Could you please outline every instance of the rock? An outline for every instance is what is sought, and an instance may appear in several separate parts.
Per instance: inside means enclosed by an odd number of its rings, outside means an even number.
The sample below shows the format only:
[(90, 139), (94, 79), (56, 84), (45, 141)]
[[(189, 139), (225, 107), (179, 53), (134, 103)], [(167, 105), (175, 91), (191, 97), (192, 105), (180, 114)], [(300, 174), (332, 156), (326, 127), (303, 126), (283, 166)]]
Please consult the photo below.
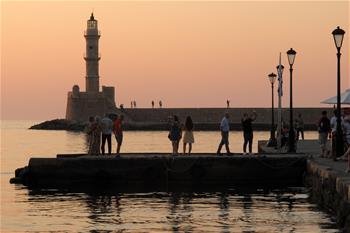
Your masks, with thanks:
[(28, 129), (45, 130), (59, 130), (78, 131), (83, 131), (87, 125), (87, 122), (80, 122), (72, 121), (64, 119), (53, 119), (55, 120), (46, 121), (32, 126)]

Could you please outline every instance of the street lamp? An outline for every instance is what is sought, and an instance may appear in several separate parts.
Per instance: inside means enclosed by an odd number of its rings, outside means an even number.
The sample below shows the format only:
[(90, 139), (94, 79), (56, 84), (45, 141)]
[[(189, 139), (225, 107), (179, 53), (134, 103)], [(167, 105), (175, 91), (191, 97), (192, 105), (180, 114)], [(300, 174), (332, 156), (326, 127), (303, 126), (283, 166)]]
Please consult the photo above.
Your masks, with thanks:
[(274, 84), (276, 80), (276, 77), (277, 75), (273, 73), (272, 73), (268, 75), (269, 80), (271, 84), (272, 94), (272, 106), (271, 110), (272, 114), (271, 121), (271, 129), (270, 138), (268, 143), (267, 146), (272, 147), (276, 146), (277, 144), (276, 138), (275, 135), (275, 131), (274, 114)]
[(341, 114), (340, 91), (341, 87), (340, 70), (340, 60), (341, 54), (340, 52), (342, 45), (345, 32), (346, 31), (342, 30), (339, 26), (332, 32), (336, 48), (337, 48), (337, 112), (337, 117), (336, 138), (336, 154), (334, 158), (333, 158), (334, 160), (337, 156), (341, 156), (344, 152), (343, 147), (343, 136), (341, 124)]
[(295, 143), (295, 133), (293, 123), (293, 95), (292, 82), (292, 78), (293, 66), (296, 54), (296, 51), (291, 48), (291, 49), (287, 51), (288, 60), (290, 67), (290, 122), (289, 137), (288, 135), (289, 141), (289, 145), (288, 152), (290, 153), (294, 153), (296, 152)]

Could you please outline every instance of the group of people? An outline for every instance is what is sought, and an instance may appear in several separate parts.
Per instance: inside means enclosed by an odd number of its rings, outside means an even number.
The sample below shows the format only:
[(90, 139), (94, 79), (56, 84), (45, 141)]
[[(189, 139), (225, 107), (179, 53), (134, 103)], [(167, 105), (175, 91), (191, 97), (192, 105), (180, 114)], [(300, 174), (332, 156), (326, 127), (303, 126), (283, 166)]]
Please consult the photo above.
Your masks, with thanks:
[[(172, 155), (178, 155), (179, 145), (182, 138), (183, 142), (183, 155), (187, 154), (190, 155), (192, 150), (192, 145), (195, 141), (193, 132), (194, 126), (191, 116), (187, 116), (184, 124), (180, 123), (178, 116), (174, 115), (169, 118), (170, 127), (168, 137), (172, 144)], [(243, 135), (244, 139), (243, 148), (244, 155), (248, 154), (247, 151), (247, 147), (248, 145), (249, 154), (252, 154), (253, 135), (253, 131), (252, 122), (256, 120), (257, 116), (255, 111), (250, 115), (245, 112), (241, 121), (243, 129)], [(231, 155), (229, 144), (230, 118), (230, 116), (227, 112), (220, 123), (221, 139), (217, 151), (217, 155), (222, 155), (221, 150), (223, 146), (225, 146), (227, 155)], [(188, 146), (188, 153), (187, 150), (187, 144)]]
[(118, 115), (109, 116), (107, 113), (101, 120), (98, 116), (89, 118), (89, 123), (86, 130), (87, 132), (89, 145), (88, 152), (89, 155), (100, 155), (100, 151), (103, 156), (105, 153), (105, 145), (107, 141), (108, 154), (112, 154), (112, 134), (114, 134), (116, 141), (117, 145), (116, 156), (119, 157), (120, 155), (120, 149), (122, 144), (123, 138), (123, 131), (122, 126), (124, 117), (123, 115), (117, 116)]
[[(321, 152), (320, 157), (325, 157), (332, 158), (335, 160), (337, 159), (336, 148), (337, 123), (337, 110), (334, 110), (334, 115), (330, 120), (327, 116), (327, 111), (323, 111), (321, 117), (318, 122), (319, 140), (321, 148)], [(347, 148), (346, 152), (338, 159), (348, 159), (348, 166), (346, 172), (350, 173), (350, 116), (341, 116), (341, 126), (343, 134), (344, 143)], [(328, 137), (331, 141), (331, 149), (328, 148)]]

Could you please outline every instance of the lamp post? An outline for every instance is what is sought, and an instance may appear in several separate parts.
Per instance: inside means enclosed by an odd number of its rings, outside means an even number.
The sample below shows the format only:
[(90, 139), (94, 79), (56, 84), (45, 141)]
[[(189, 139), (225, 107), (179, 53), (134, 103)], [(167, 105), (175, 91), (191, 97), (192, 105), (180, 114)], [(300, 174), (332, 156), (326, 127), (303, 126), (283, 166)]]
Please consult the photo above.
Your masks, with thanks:
[(276, 78), (277, 75), (273, 73), (272, 73), (268, 75), (270, 83), (271, 83), (272, 97), (272, 102), (271, 115), (272, 113), (271, 120), (271, 129), (270, 138), (268, 143), (267, 146), (272, 147), (276, 146), (277, 144), (277, 143), (275, 135), (275, 131), (274, 114), (274, 85)]
[(289, 141), (289, 145), (288, 152), (290, 153), (294, 153), (296, 152), (295, 143), (295, 133), (293, 123), (293, 95), (292, 82), (292, 78), (293, 66), (296, 54), (296, 51), (291, 48), (291, 49), (287, 51), (288, 60), (290, 67), (290, 122), (289, 137), (288, 135)]
[(341, 111), (340, 92), (341, 87), (340, 70), (340, 60), (341, 54), (340, 52), (342, 45), (345, 32), (346, 31), (342, 30), (339, 26), (332, 32), (336, 48), (337, 48), (337, 117), (336, 138), (336, 154), (334, 158), (334, 160), (337, 156), (341, 156), (344, 152), (343, 147), (343, 136), (341, 124)]

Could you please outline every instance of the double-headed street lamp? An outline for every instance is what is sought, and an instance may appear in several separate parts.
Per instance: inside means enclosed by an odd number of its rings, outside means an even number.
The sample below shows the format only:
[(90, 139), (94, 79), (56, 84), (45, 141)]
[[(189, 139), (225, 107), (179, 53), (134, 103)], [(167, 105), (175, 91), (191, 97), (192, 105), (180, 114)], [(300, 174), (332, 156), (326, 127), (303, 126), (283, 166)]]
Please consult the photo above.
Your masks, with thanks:
[(336, 138), (336, 154), (334, 158), (334, 159), (338, 156), (342, 155), (344, 151), (343, 143), (343, 134), (341, 124), (341, 105), (340, 98), (341, 92), (340, 94), (341, 89), (340, 68), (340, 60), (341, 54), (340, 52), (342, 45), (345, 32), (346, 31), (342, 30), (339, 26), (332, 32), (337, 51), (337, 117)]
[(275, 135), (275, 131), (274, 114), (274, 84), (276, 80), (277, 75), (273, 73), (270, 73), (268, 76), (269, 80), (271, 84), (272, 94), (272, 105), (271, 112), (272, 116), (271, 121), (271, 129), (270, 138), (268, 143), (267, 146), (272, 147), (276, 146), (277, 144), (276, 138)]
[(289, 137), (288, 135), (289, 141), (289, 145), (288, 152), (290, 153), (294, 153), (296, 152), (295, 143), (295, 133), (293, 123), (293, 95), (292, 82), (292, 78), (293, 66), (296, 54), (296, 51), (291, 48), (291, 49), (287, 51), (288, 60), (290, 67), (290, 122)]

